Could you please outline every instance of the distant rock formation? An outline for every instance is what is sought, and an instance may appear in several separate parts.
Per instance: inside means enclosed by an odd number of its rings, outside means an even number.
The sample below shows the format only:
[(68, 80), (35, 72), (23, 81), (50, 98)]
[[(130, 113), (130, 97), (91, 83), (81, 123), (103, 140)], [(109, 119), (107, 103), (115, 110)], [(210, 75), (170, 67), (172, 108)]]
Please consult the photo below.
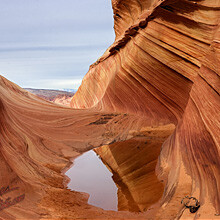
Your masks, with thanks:
[[(216, 219), (220, 213), (220, 77), (220, 0), (112, 0), (114, 13), (116, 38), (113, 44), (96, 63), (91, 66), (80, 87), (70, 103), (73, 109), (60, 106), (46, 101), (20, 88), (3, 77), (0, 78), (0, 184), (0, 191), (5, 192), (6, 187), (17, 188), (1, 196), (3, 201), (8, 201), (7, 197), (16, 198), (21, 195), (25, 195), (24, 199), (18, 203), (0, 211), (0, 218), (6, 219), (23, 218), (109, 218), (196, 219)], [(63, 174), (70, 164), (71, 159), (90, 149), (105, 145), (121, 145), (124, 150), (129, 141), (141, 137), (148, 137), (148, 131), (155, 127), (159, 128), (170, 124), (175, 125), (175, 130), (166, 140), (162, 146), (153, 147), (149, 151), (153, 156), (154, 162), (160, 148), (157, 164), (150, 166), (150, 177), (159, 178), (151, 183), (158, 184), (158, 190), (150, 203), (146, 206), (140, 201), (135, 201), (141, 211), (147, 206), (147, 211), (140, 214), (125, 212), (105, 211), (87, 204), (88, 195), (65, 189), (64, 184), (69, 180)], [(198, 212), (192, 213), (181, 204), (182, 198), (188, 195), (197, 198), (201, 204)], [(149, 186), (148, 193), (152, 195)], [(121, 201), (125, 201), (121, 195)]]
[(72, 98), (74, 94), (74, 92), (70, 92), (59, 90), (42, 89), (38, 89), (26, 88), (24, 89), (46, 100), (53, 102), (57, 104), (65, 105), (66, 106), (70, 106), (70, 103)]

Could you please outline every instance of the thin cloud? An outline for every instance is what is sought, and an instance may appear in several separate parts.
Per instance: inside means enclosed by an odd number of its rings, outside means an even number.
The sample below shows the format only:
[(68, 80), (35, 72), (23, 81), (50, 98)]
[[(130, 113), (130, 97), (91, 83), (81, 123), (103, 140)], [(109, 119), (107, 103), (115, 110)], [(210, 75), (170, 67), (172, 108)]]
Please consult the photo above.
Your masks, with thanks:
[(48, 88), (78, 88), (83, 77), (87, 72), (91, 64), (97, 60), (112, 43), (114, 41), (113, 20), (111, 4), (111, 0), (98, 0), (94, 1), (88, 0), (79, 1), (75, 0), (18, 0), (12, 0), (8, 1), (0, 0), (1, 5), (0, 12), (0, 28), (3, 34), (0, 37), (0, 74), (23, 87)]

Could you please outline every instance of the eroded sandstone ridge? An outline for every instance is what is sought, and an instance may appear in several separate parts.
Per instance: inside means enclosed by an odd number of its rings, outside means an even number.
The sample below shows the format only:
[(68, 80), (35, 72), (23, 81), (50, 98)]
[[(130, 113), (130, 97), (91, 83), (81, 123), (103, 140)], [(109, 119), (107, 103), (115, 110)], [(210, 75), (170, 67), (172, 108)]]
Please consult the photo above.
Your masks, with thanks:
[[(2, 187), (20, 187), (4, 195), (6, 199), (9, 194), (13, 197), (24, 194), (26, 199), (0, 212), (0, 217), (4, 219), (25, 218), (123, 218), (184, 219), (188, 218), (202, 219), (206, 218), (217, 219), (220, 212), (220, 62), (220, 0), (112, 0), (114, 13), (116, 40), (90, 69), (73, 99), (71, 105), (74, 109), (61, 107), (42, 100), (27, 92), (2, 77), (0, 81), (0, 103), (1, 119), (0, 145), (1, 169), (0, 182)], [(159, 178), (153, 183), (158, 184), (158, 191), (154, 195), (150, 189), (148, 195), (152, 197), (154, 204), (150, 203), (151, 207), (145, 210), (142, 201), (138, 202), (142, 214), (104, 211), (86, 204), (87, 196), (82, 194), (64, 189), (63, 182), (64, 176), (62, 171), (69, 163), (70, 159), (90, 149), (104, 145), (122, 145), (122, 149), (128, 144), (127, 140), (136, 140), (140, 137), (148, 137), (147, 132), (154, 127), (166, 126), (171, 123), (176, 126), (175, 130), (163, 144), (155, 166), (150, 166), (152, 178)], [(201, 206), (197, 212), (193, 214), (186, 210), (180, 202), (185, 195), (194, 196), (199, 200)], [(152, 147), (154, 162), (159, 147)], [(124, 194), (135, 195), (132, 191)], [(123, 179), (123, 169), (121, 173)]]
[(0, 217), (4, 219), (10, 219), (19, 218), (23, 219), (43, 218), (82, 218), (94, 216), (99, 217), (108, 217), (112, 215), (104, 212), (99, 209), (86, 204), (88, 197), (82, 194), (65, 189), (63, 184), (64, 176), (62, 171), (65, 167), (70, 165), (70, 159), (73, 158), (90, 149), (117, 141), (124, 140), (135, 135), (133, 131), (136, 131), (143, 127), (145, 122), (141, 119), (135, 116), (130, 116), (123, 114), (102, 113), (89, 110), (74, 109), (60, 106), (44, 100), (26, 91), (2, 77), (0, 79), (0, 109), (1, 113), (0, 122), (0, 141), (1, 157), (0, 164), (1, 170), (0, 181), (1, 185), (0, 190), (3, 201), (10, 197), (11, 201), (21, 195), (25, 195), (25, 199), (14, 205), (0, 211)]
[[(165, 180), (165, 191), (161, 201), (162, 207), (161, 216), (166, 217), (169, 209), (180, 211), (179, 207), (175, 204), (180, 202), (182, 197), (186, 195), (198, 197), (202, 205), (199, 211), (201, 215), (210, 213), (214, 219), (214, 213), (220, 213), (220, 160), (219, 156), (220, 132), (220, 100), (219, 96), (220, 86), (220, 50), (220, 30), (219, 26), (220, 12), (220, 2), (204, 0), (194, 1), (181, 0), (173, 1), (130, 1), (122, 0), (113, 2), (115, 25), (116, 41), (96, 63), (92, 65), (75, 97), (72, 101), (72, 107), (106, 109), (113, 111), (146, 116), (150, 125), (156, 125), (160, 123), (176, 123), (176, 129), (173, 135), (164, 143), (157, 168), (158, 178)], [(97, 86), (91, 87), (94, 89), (88, 91), (88, 85), (95, 82)], [(81, 97), (90, 97), (85, 100)]]

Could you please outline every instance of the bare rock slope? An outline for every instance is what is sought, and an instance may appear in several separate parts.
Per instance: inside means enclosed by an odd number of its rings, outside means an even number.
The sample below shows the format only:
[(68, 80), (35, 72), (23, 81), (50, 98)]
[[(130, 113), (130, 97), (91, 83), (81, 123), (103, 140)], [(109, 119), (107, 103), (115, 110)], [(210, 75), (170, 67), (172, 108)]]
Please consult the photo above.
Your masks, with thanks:
[[(114, 13), (116, 38), (114, 43), (96, 63), (91, 66), (80, 87), (71, 102), (72, 109), (59, 106), (41, 99), (31, 94), (4, 78), (0, 78), (0, 169), (1, 196), (3, 200), (10, 196), (12, 198), (22, 195), (20, 202), (0, 211), (0, 219), (30, 218), (121, 218), (186, 219), (219, 218), (220, 208), (220, 99), (220, 0), (114, 0), (112, 2)], [(143, 213), (139, 214), (135, 213), (106, 211), (87, 204), (87, 195), (76, 192), (71, 192), (64, 187), (67, 180), (63, 174), (69, 165), (71, 159), (90, 149), (105, 145), (121, 146), (122, 150), (132, 141), (140, 141), (138, 137), (148, 137), (148, 131), (153, 129), (171, 125), (175, 125), (175, 129), (163, 144), (153, 145), (146, 154), (152, 153), (154, 164), (149, 166), (149, 174), (153, 179), (152, 183), (158, 185), (158, 191), (154, 188), (147, 188), (148, 192), (152, 199), (146, 207), (141, 200), (135, 202)], [(197, 212), (192, 214), (181, 205), (181, 199), (187, 195), (195, 197), (200, 201), (201, 206)], [(122, 168), (119, 172), (122, 179), (125, 174)], [(140, 159), (140, 164), (150, 162), (149, 158), (144, 161)], [(4, 193), (7, 186), (14, 190)], [(126, 205), (124, 198), (121, 192), (121, 201)], [(124, 194), (137, 195), (132, 192), (125, 192)], [(115, 155), (113, 151), (107, 159)], [(124, 158), (117, 158), (119, 162)]]

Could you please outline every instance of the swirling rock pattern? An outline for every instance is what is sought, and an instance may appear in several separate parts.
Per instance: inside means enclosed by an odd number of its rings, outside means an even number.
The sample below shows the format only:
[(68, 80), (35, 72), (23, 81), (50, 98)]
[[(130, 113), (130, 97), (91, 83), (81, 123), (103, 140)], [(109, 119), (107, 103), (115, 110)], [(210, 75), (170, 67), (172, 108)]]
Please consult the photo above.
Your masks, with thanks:
[[(135, 135), (133, 131), (140, 130), (141, 127), (145, 126), (143, 121), (139, 118), (122, 114), (102, 113), (89, 110), (74, 109), (60, 106), (44, 100), (30, 93), (5, 79), (4, 77), (0, 77), (0, 110), (1, 114), (0, 121), (0, 156), (1, 170), (0, 181), (1, 187), (19, 188), (4, 195), (3, 202), (9, 197), (14, 198), (25, 193), (25, 200), (0, 212), (0, 217), (4, 219), (11, 219), (20, 218), (24, 219), (45, 218), (87, 218), (92, 216), (107, 217), (112, 217), (111, 212), (103, 212), (98, 209), (87, 204), (88, 196), (65, 189), (63, 182), (69, 181), (64, 176), (63, 169), (70, 166), (70, 159), (73, 158), (90, 149), (117, 141), (124, 140)], [(119, 213), (118, 216), (125, 216)]]
[[(165, 190), (161, 202), (161, 210), (157, 216), (174, 218), (173, 213), (169, 216), (169, 210), (173, 210), (184, 218), (193, 217), (185, 212), (183, 214), (179, 205), (182, 198), (186, 195), (194, 196), (200, 200), (201, 206), (198, 215), (215, 218), (215, 214), (220, 213), (220, 159), (219, 155), (220, 149), (220, 99), (219, 95), (220, 87), (220, 39), (220, 30), (219, 26), (220, 16), (220, 2), (204, 0), (191, 1), (187, 0), (163, 1), (117, 0), (113, 1), (116, 41), (106, 52), (91, 68), (84, 79), (72, 102), (72, 106), (76, 108), (93, 108), (101, 110), (107, 109), (111, 111), (122, 112), (141, 116), (146, 118), (150, 125), (172, 123), (176, 124), (176, 130), (163, 145), (157, 168), (158, 177), (165, 181)], [(93, 83), (92, 90), (88, 90), (88, 83)]]
[(126, 141), (117, 142), (110, 145), (103, 146), (94, 150), (99, 156), (107, 167), (113, 174), (113, 179), (118, 188), (118, 210), (123, 211), (142, 212), (148, 210), (152, 205), (157, 203), (162, 196), (164, 190), (163, 181), (159, 181), (156, 176), (155, 169), (163, 142), (167, 139), (170, 134), (174, 132), (175, 125), (165, 125), (167, 126), (150, 127), (143, 131), (141, 135)]
[[(112, 0), (114, 13), (116, 40), (90, 69), (73, 99), (71, 105), (74, 109), (61, 107), (45, 101), (29, 93), (2, 77), (0, 79), (0, 160), (1, 170), (0, 180), (1, 186), (20, 187), (16, 190), (9, 193), (13, 198), (19, 194), (25, 194), (25, 200), (0, 212), (0, 218), (6, 219), (25, 218), (141, 218), (166, 219), (207, 218), (216, 218), (220, 211), (220, 96), (220, 0)], [(134, 138), (141, 135), (146, 136), (144, 131), (150, 127), (162, 126), (173, 123), (176, 127), (174, 133), (163, 143), (156, 168), (156, 173), (159, 181), (163, 181), (162, 194), (158, 193), (154, 204), (148, 211), (142, 214), (133, 214), (126, 212), (116, 212), (104, 211), (86, 204), (88, 196), (65, 189), (63, 182), (67, 181), (63, 173), (70, 164), (70, 159), (92, 148)], [(197, 213), (191, 214), (181, 204), (181, 199), (186, 195), (190, 195), (199, 199), (201, 206)]]

